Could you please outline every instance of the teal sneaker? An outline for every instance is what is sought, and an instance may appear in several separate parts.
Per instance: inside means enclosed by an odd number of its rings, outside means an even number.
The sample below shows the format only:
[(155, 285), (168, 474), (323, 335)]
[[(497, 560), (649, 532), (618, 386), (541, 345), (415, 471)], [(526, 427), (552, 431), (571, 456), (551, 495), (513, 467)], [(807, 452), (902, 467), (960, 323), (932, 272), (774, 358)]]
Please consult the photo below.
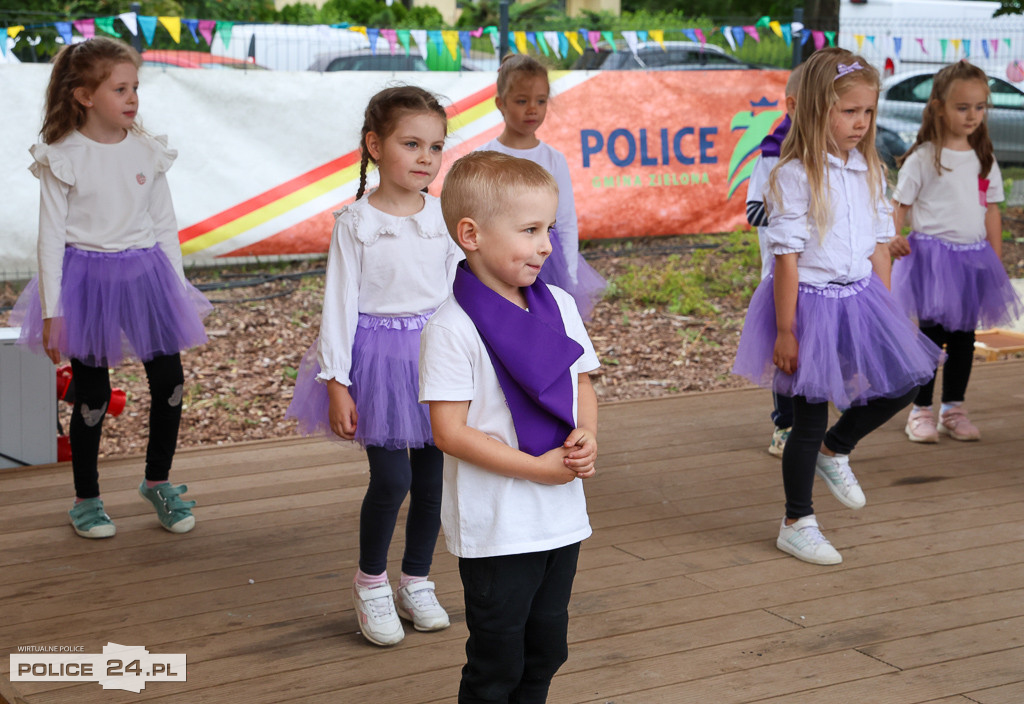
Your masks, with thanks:
[(187, 491), (187, 485), (172, 486), (168, 481), (151, 488), (145, 487), (147, 482), (143, 481), (139, 488), (140, 495), (152, 504), (163, 527), (173, 533), (185, 533), (191, 531), (195, 524), (195, 519), (190, 510), (196, 505), (195, 501), (184, 501), (179, 497)]
[(105, 513), (102, 500), (97, 497), (84, 500), (75, 504), (69, 512), (70, 521), (76, 533), (81, 537), (93, 539), (109, 538), (115, 535), (116, 529), (109, 516)]

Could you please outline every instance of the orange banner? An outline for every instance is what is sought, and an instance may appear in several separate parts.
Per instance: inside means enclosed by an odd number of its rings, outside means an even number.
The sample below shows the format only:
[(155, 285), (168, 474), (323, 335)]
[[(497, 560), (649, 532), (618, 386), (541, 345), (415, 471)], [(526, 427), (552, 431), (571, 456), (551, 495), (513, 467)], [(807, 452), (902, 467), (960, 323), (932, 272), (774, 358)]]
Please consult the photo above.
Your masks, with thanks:
[(571, 169), (581, 239), (720, 232), (746, 226), (745, 209), (746, 184), (761, 142), (784, 114), (783, 95), (788, 72), (775, 70), (727, 70), (719, 71), (635, 72), (603, 72), (553, 98), (539, 137), (565, 153)]

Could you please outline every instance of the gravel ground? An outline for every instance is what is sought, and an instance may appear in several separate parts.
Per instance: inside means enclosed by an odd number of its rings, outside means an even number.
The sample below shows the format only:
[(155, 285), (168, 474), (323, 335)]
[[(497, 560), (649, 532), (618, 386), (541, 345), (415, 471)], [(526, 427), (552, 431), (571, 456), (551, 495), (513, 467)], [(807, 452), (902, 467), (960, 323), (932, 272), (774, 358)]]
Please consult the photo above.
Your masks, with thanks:
[[(322, 261), (313, 260), (289, 265), (271, 265), (243, 270), (200, 270), (189, 273), (195, 284), (233, 285), (206, 292), (216, 305), (206, 322), (210, 343), (183, 354), (186, 378), (185, 413), (179, 438), (179, 447), (222, 444), (295, 435), (294, 423), (283, 418), (292, 395), (294, 375), (304, 351), (314, 342), (318, 330), (323, 288)], [(704, 316), (686, 316), (605, 299), (597, 307), (588, 328), (603, 367), (592, 375), (599, 401), (655, 397), (668, 394), (743, 386), (745, 382), (729, 374), (745, 311), (746, 296), (725, 295), (711, 301), (718, 311)], [(149, 401), (142, 364), (128, 363), (112, 372), (112, 385), (126, 390), (129, 399), (123, 415), (105, 420), (102, 457), (144, 452)], [(665, 237), (606, 243), (584, 249), (589, 261), (607, 278), (621, 273), (630, 265), (663, 265), (667, 256), (677, 255), (683, 268), (694, 254), (692, 237)], [(1003, 260), (1013, 278), (1024, 278), (1024, 211), (1018, 209), (1007, 212), (1006, 227), (1014, 232), (1018, 241), (1005, 243)], [(0, 308), (12, 305), (17, 288), (7, 284), (0, 292)], [(70, 406), (61, 403), (61, 423), (66, 429)], [(0, 313), (0, 324), (6, 323), (7, 311)], [(716, 239), (704, 237), (701, 241), (713, 245)]]

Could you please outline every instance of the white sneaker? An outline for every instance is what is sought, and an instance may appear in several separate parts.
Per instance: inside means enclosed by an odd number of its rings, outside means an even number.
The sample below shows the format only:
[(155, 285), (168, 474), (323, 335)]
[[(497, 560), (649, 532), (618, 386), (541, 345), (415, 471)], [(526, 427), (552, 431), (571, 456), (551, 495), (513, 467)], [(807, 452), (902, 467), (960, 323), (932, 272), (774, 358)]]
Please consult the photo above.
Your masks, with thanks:
[(842, 557), (820, 531), (815, 516), (811, 515), (802, 518), (787, 527), (785, 517), (781, 525), (777, 543), (778, 549), (806, 562), (822, 565), (830, 565), (842, 563)]
[(395, 608), (392, 589), (389, 584), (368, 588), (353, 584), (353, 602), (360, 629), (364, 637), (372, 643), (382, 646), (390, 646), (401, 642), (404, 637), (404, 631)]
[(842, 504), (852, 509), (861, 509), (866, 503), (866, 498), (860, 486), (849, 465), (849, 456), (837, 454), (833, 458), (819, 452), (816, 459), (815, 473), (823, 479), (830, 491)]
[(437, 631), (449, 627), (450, 623), (448, 614), (438, 601), (435, 594), (435, 584), (430, 581), (418, 581), (399, 588), (397, 592), (396, 605), (398, 613), (402, 618), (412, 621), (415, 629), (419, 631)]

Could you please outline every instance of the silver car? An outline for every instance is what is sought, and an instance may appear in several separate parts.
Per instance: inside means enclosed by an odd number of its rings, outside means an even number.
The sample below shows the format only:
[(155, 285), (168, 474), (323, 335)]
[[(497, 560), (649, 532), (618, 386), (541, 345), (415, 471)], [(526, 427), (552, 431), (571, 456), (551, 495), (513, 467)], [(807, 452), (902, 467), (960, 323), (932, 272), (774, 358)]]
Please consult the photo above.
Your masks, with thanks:
[[(903, 153), (916, 139), (924, 107), (930, 97), (934, 72), (919, 71), (895, 75), (884, 81), (879, 99), (877, 120), (878, 134), (876, 144), (885, 162), (894, 165), (893, 158)], [(1001, 78), (989, 74), (990, 102), (987, 118), (989, 133), (992, 140), (997, 161), (1001, 164), (1024, 163), (1024, 91)]]

